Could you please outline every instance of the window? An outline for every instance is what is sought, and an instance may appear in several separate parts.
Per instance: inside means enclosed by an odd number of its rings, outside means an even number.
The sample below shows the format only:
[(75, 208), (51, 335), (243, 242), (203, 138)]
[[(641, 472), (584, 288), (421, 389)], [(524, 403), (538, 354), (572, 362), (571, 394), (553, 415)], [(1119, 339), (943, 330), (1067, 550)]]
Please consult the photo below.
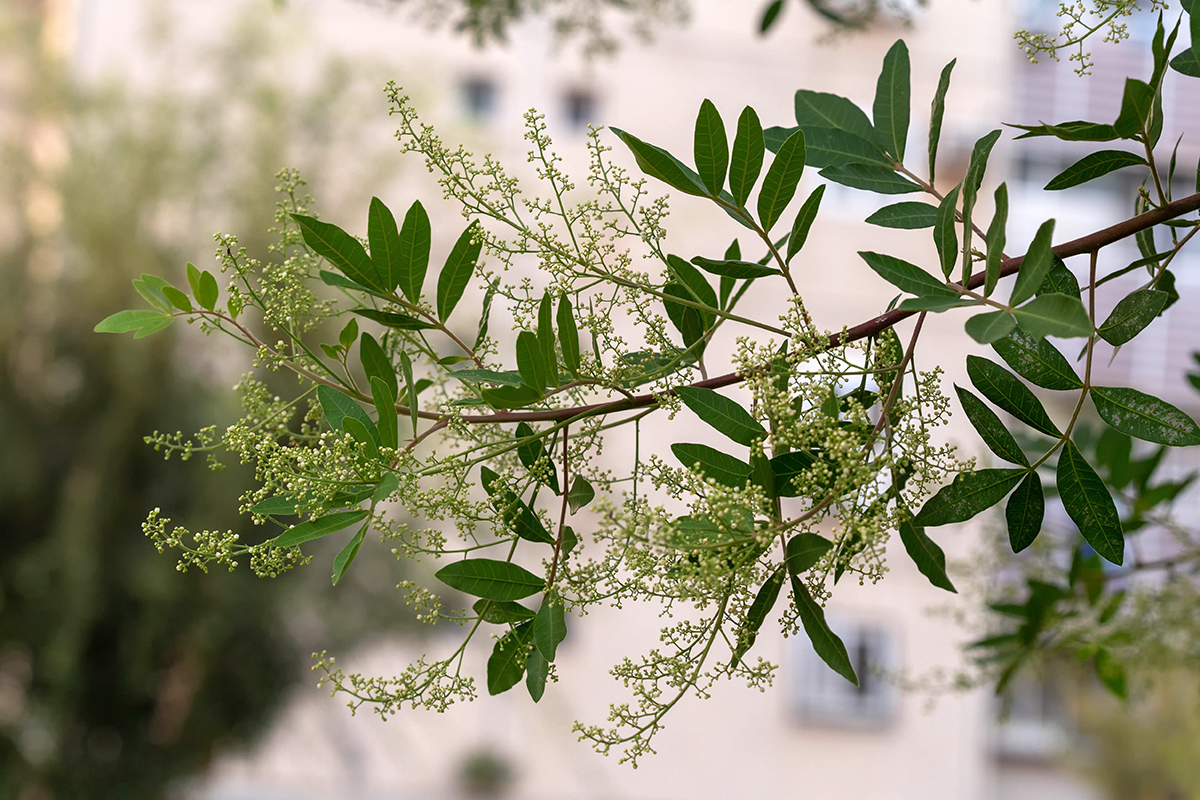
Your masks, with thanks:
[(567, 92), (563, 98), (563, 115), (568, 126), (573, 129), (580, 130), (585, 129), (588, 125), (597, 123), (598, 104), (594, 94), (587, 90), (576, 89)]
[(1046, 676), (1034, 676), (1027, 670), (1020, 671), (999, 700), (997, 720), (993, 733), (993, 744), (996, 755), (1001, 758), (1024, 760), (1047, 760), (1061, 754), (1071, 740), (1071, 726), (1063, 696), (1056, 681)]
[(792, 690), (793, 707), (801, 721), (864, 727), (879, 727), (891, 720), (895, 705), (895, 689), (888, 681), (887, 675), (899, 666), (894, 638), (882, 626), (835, 619), (829, 623), (843, 640), (859, 680), (859, 686), (855, 686), (834, 672), (821, 660), (803, 634), (789, 639), (794, 644), (792, 651), (795, 665)]
[(495, 83), (488, 78), (477, 77), (464, 80), (461, 86), (461, 96), (464, 115), (469, 119), (475, 122), (487, 122), (496, 116), (498, 101), (498, 91)]

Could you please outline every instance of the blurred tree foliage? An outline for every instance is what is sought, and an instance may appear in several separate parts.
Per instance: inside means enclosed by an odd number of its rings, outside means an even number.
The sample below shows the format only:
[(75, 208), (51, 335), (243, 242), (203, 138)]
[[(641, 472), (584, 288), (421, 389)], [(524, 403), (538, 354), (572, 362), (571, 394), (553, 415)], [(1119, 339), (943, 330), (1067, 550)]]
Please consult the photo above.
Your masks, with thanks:
[[(304, 126), (301, 119), (324, 119), (332, 97), (346, 104), (346, 70), (333, 67), (301, 97), (287, 96), (264, 79), (246, 79), (264, 38), (251, 24), (225, 44), (215, 88), (186, 97), (158, 91), (138, 96), (75, 81), (55, 33), (54, 4), (0, 8), (0, 300), (0, 714), (0, 798), (151, 798), (164, 795), (172, 783), (201, 769), (217, 749), (260, 731), (292, 683), (305, 675), (294, 630), (285, 630), (280, 611), (289, 591), (245, 574), (179, 575), (143, 536), (140, 525), (147, 505), (204, 513), (218, 526), (245, 527), (232, 513), (243, 476), (239, 467), (212, 473), (200, 459), (168, 470), (141, 438), (150, 429), (172, 430), (234, 416), (212, 396), (211, 355), (198, 365), (184, 334), (147, 343), (92, 334), (93, 321), (133, 301), (129, 280), (142, 273), (175, 274), (198, 243), (181, 238), (213, 227), (220, 213), (235, 212), (249, 230), (265, 231), (275, 170), (289, 159), (303, 164), (341, 135), (335, 126)], [(354, 609), (365, 605), (362, 582), (347, 598)], [(248, 238), (244, 244), (267, 258), (263, 241)], [(230, 109), (240, 122), (221, 127)]]

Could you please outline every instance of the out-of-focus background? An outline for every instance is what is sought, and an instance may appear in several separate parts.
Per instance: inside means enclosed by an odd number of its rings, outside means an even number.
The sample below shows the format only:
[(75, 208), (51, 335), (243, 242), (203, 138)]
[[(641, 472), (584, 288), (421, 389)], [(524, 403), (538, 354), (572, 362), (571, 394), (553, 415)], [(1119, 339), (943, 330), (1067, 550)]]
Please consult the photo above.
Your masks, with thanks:
[[(387, 676), (440, 638), (416, 627), (394, 587), (407, 569), (381, 547), (366, 547), (348, 581), (333, 590), (323, 569), (299, 570), (269, 582), (241, 573), (182, 574), (140, 534), (145, 511), (156, 506), (185, 525), (246, 529), (235, 513), (242, 471), (209, 471), (201, 459), (165, 462), (140, 440), (146, 433), (226, 424), (235, 417), (228, 389), (249, 366), (243, 353), (180, 329), (142, 341), (91, 333), (98, 319), (140, 303), (129, 282), (144, 272), (181, 280), (186, 261), (210, 268), (214, 231), (236, 233), (254, 256), (266, 258), (279, 168), (298, 167), (326, 220), (360, 220), (373, 193), (395, 208), (420, 198), (444, 231), (461, 227), (417, 159), (401, 157), (391, 136), (381, 86), (394, 78), (444, 137), (522, 168), (521, 112), (540, 109), (568, 170), (584, 166), (586, 126), (613, 124), (685, 153), (699, 102), (710, 97), (728, 120), (749, 103), (768, 125), (789, 124), (795, 88), (838, 92), (869, 106), (883, 52), (902, 35), (913, 53), (913, 142), (924, 141), (925, 109), (944, 63), (957, 56), (939, 162), (947, 188), (961, 178), (973, 141), (1000, 123), (1115, 117), (1125, 76), (1149, 71), (1152, 17), (1135, 16), (1120, 47), (1096, 44), (1094, 75), (1080, 80), (1063, 64), (1029, 64), (1011, 41), (1016, 28), (1054, 29), (1057, 4), (1035, 0), (930, 0), (929, 6), (883, 5), (863, 31), (840, 32), (802, 3), (791, 3), (769, 37), (759, 37), (755, 3), (695, 0), (685, 21), (672, 3), (638, 3), (647, 13), (609, 17), (616, 51), (585, 57), (586, 39), (560, 39), (553, 19), (530, 14), (483, 50), (445, 21), (433, 30), (404, 3), (329, 0), (2, 0), (0, 18), (0, 797), (21, 800), (182, 797), (199, 800), (508, 797), (672, 800), (765, 797), (954, 800), (1200, 797), (1200, 720), (1194, 676), (1174, 675), (1127, 706), (1108, 701), (1069, 671), (1026, 676), (999, 699), (987, 687), (953, 688), (962, 643), (980, 635), (980, 592), (940, 595), (901, 556), (878, 587), (840, 586), (828, 613), (859, 664), (876, 665), (858, 690), (829, 673), (802, 641), (761, 635), (757, 652), (781, 665), (776, 687), (761, 695), (730, 685), (674, 711), (652, 757), (634, 771), (573, 741), (572, 720), (600, 721), (618, 690), (606, 672), (620, 646), (652, 645), (658, 626), (596, 614), (575, 627), (562, 649), (562, 678), (536, 707), (516, 692), (436, 714), (413, 711), (384, 722), (316, 688), (309, 653), (327, 649), (353, 669)], [(802, 290), (821, 324), (836, 328), (877, 314), (891, 294), (852, 254), (864, 248), (928, 258), (931, 242), (862, 223), (889, 199), (830, 185), (807, 254)], [(1006, 132), (981, 197), (1005, 179), (1013, 196), (1009, 240), (1022, 245), (1045, 217), (1058, 218), (1057, 239), (1069, 239), (1130, 214), (1134, 189), (1114, 176), (1060, 198), (1039, 189), (1081, 151), (1044, 138), (1012, 146)], [(1196, 264), (1176, 261), (1180, 303), (1109, 364), (1111, 381), (1156, 394), (1195, 414), (1200, 405), (1182, 377), (1200, 338)], [(946, 549), (966, 584), (987, 582), (978, 565), (996, 531), (985, 521), (947, 536)], [(698, 250), (723, 248), (731, 234), (682, 200), (674, 204), (670, 236)], [(974, 351), (958, 320), (931, 319), (937, 361), (961, 384), (964, 353)], [(1170, 72), (1164, 141), (1200, 128), (1200, 104)], [(1200, 136), (1180, 145), (1178, 179), (1193, 183)], [(1197, 456), (1180, 451), (1164, 469), (1179, 476), (1196, 467)], [(956, 425), (947, 436), (977, 448), (969, 429)], [(649, 21), (650, 40), (622, 26)]]

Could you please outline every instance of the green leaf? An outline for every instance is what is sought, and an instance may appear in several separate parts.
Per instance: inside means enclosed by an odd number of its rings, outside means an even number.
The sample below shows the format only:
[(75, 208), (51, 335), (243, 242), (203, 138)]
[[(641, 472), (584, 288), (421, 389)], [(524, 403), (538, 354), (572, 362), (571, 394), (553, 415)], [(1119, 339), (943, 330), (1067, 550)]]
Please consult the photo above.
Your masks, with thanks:
[(189, 285), (194, 297), (199, 298), (200, 292), (200, 281), (201, 271), (193, 264), (189, 261), (186, 265), (186, 274)]
[(802, 130), (797, 130), (783, 143), (765, 175), (757, 202), (758, 214), (764, 231), (769, 231), (778, 220), (792, 199), (802, 175), (806, 159), (805, 137)]
[(807, 533), (802, 533), (794, 536), (789, 539), (786, 546), (786, 566), (789, 573), (794, 576), (799, 576), (811, 569), (833, 548), (833, 543), (817, 534)]
[(530, 650), (526, 665), (526, 686), (531, 698), (535, 703), (539, 702), (544, 693), (549, 671), (549, 663), (535, 648)]
[(771, 465), (775, 478), (775, 489), (774, 494), (779, 497), (793, 497), (798, 496), (798, 492), (793, 483), (794, 478), (811, 467), (815, 460), (810, 453), (803, 451), (793, 451), (774, 456), (771, 460)]
[(1051, 242), (1055, 221), (1051, 219), (1046, 221), (1039, 227), (1019, 269), (1009, 302), (1013, 306), (1018, 305), (1033, 296), (1042, 285), (1053, 263), (1053, 254), (1051, 250)]
[(518, 683), (524, 675), (532, 637), (532, 623), (523, 623), (510, 630), (497, 641), (487, 664), (487, 687), (489, 695), (498, 695), (510, 689)]
[(691, 263), (708, 273), (735, 279), (751, 279), (781, 274), (778, 269), (764, 266), (756, 263), (737, 260), (717, 260), (700, 257), (696, 257), (691, 260)]
[(1200, 428), (1187, 414), (1165, 401), (1131, 388), (1102, 387), (1094, 386), (1089, 391), (1100, 417), (1114, 429), (1142, 440), (1172, 446), (1190, 446), (1200, 444)]
[(1170, 61), (1171, 68), (1180, 73), (1187, 76), (1200, 78), (1200, 60), (1197, 59), (1194, 48), (1189, 48), (1179, 54)]
[(1002, 367), (987, 359), (969, 354), (967, 358), (967, 371), (973, 385), (991, 402), (1026, 424), (1051, 436), (1061, 436), (1060, 432), (1048, 415), (1038, 398), (1017, 378)]
[(567, 501), (572, 514), (577, 513), (579, 509), (589, 504), (595, 496), (595, 492), (590, 482), (579, 475), (575, 475), (569, 491), (567, 495)]
[(572, 552), (579, 543), (579, 538), (571, 526), (565, 524), (562, 528), (562, 538), (561, 552), (564, 559)]
[(429, 218), (420, 202), (416, 200), (408, 210), (398, 236), (399, 244), (399, 259), (393, 269), (398, 269), (398, 287), (409, 301), (416, 303), (420, 297), (429, 262), (431, 242), (431, 230)]
[(366, 508), (352, 511), (339, 512), (293, 526), (268, 542), (272, 547), (293, 547), (331, 534), (342, 530), (366, 518), (370, 513)]
[(370, 333), (364, 333), (361, 338), (360, 345), (360, 358), (365, 374), (368, 378), (381, 378), (391, 389), (393, 397), (398, 397), (399, 392), (397, 376), (394, 367), (375, 338)]
[(399, 487), (399, 479), (395, 473), (390, 472), (385, 474), (373, 491), (371, 495), (371, 501), (373, 507), (387, 500)]
[(970, 208), (974, 206), (974, 202), (982, 183), (991, 151), (1001, 135), (1001, 130), (993, 130), (976, 141), (969, 160), (967, 173), (963, 183), (963, 190), (964, 206)]
[[(717, 294), (699, 270), (680, 257), (668, 254), (667, 259), (669, 271), (673, 276), (680, 289), (685, 293), (681, 296), (693, 302), (701, 303), (711, 308), (716, 308), (718, 304)], [(712, 312), (696, 309), (705, 330), (715, 322), (715, 316)]]
[(753, 188), (760, 174), (764, 156), (765, 146), (762, 129), (757, 115), (751, 107), (746, 106), (740, 115), (733, 144), (729, 172), (729, 184), (731, 193), (737, 206), (743, 207)]
[(350, 310), (354, 313), (390, 328), (402, 330), (422, 330), (434, 328), (432, 324), (411, 316), (397, 313), (387, 312), (369, 308), (356, 308)]
[(371, 461), (377, 462), (382, 460), (378, 447), (382, 442), (376, 425), (368, 419), (367, 424), (355, 417), (347, 417), (342, 420), (342, 426), (345, 432), (350, 435), (365, 448), (365, 455)]
[(1067, 294), (1078, 299), (1082, 298), (1078, 280), (1059, 256), (1055, 253), (1052, 265), (1037, 293), (1039, 294), (1058, 293)]
[(336, 586), (353, 562), (364, 540), (368, 525), (364, 525), (355, 535), (339, 552), (333, 561), (332, 585)]
[(1067, 439), (1059, 456), (1056, 477), (1059, 494), (1065, 509), (1080, 531), (1083, 537), (1101, 557), (1117, 565), (1123, 564), (1124, 538), (1116, 506), (1103, 481), (1082, 455), (1073, 442)]
[[(680, 333), (685, 347), (691, 347), (702, 340), (707, 329), (705, 311), (663, 298), (664, 308), (669, 318)], [(663, 286), (663, 294), (669, 297), (675, 297), (693, 303), (697, 302), (688, 288), (677, 282), (669, 282)]]
[(779, 565), (761, 587), (749, 609), (745, 621), (738, 631), (738, 644), (734, 651), (731, 666), (736, 666), (741, 659), (754, 643), (758, 632), (776, 603), (787, 574), (785, 565)]
[(562, 353), (564, 363), (571, 374), (577, 375), (580, 369), (580, 352), (579, 335), (571, 302), (568, 296), (563, 295), (560, 299), (557, 311), (558, 338)]
[(491, 305), (500, 284), (499, 278), (489, 284), (484, 295), (477, 338), (472, 349), (478, 350), (487, 338)]
[(549, 662), (554, 662), (558, 645), (566, 638), (566, 627), (563, 601), (552, 592), (547, 594), (536, 615), (533, 625), (533, 638), (536, 649)]
[(501, 624), (518, 623), (535, 618), (535, 611), (515, 602), (502, 602), (480, 599), (475, 602), (473, 606), (474, 611), (486, 622), (493, 624)]
[(873, 143), (875, 139), (874, 129), (866, 114), (849, 99), (833, 94), (800, 90), (795, 93), (794, 104), (794, 112), (798, 126), (806, 131), (811, 128), (821, 128), (849, 132), (869, 143)]
[(385, 292), (391, 292), (398, 284), (403, 271), (400, 240), (395, 219), (391, 212), (377, 197), (373, 197), (370, 204), (368, 216), (368, 240), (370, 247), (370, 256), (379, 279), (379, 287)]
[(805, 127), (806, 161), (809, 166), (819, 169), (845, 166), (851, 164), (865, 164), (878, 166), (891, 170), (894, 162), (873, 142), (853, 133), (824, 127)]
[(1018, 140), (1028, 138), (1044, 136), (1052, 136), (1064, 141), (1109, 141), (1119, 138), (1113, 125), (1101, 124), (1084, 121), (1072, 121), (1051, 125), (1028, 126), (1020, 125), (1009, 125), (1027, 132), (1014, 138)]
[(774, 0), (765, 9), (760, 20), (759, 30), (760, 34), (765, 34), (775, 23), (783, 7), (783, 0)]
[(1023, 330), (1036, 337), (1055, 336), (1066, 338), (1091, 336), (1093, 330), (1091, 320), (1081, 301), (1066, 294), (1052, 293), (1040, 295), (1012, 311)]
[(823, 608), (812, 598), (807, 589), (794, 573), (790, 578), (795, 600), (801, 622), (817, 654), (832, 669), (847, 680), (857, 686), (858, 680), (844, 644), (838, 636), (832, 632), (825, 619)]
[(473, 275), (482, 250), (482, 232), (478, 222), (472, 222), (462, 233), (453, 247), (439, 275), (437, 290), (437, 317), (445, 323), (461, 298)]
[(351, 318), (339, 334), (339, 343), (344, 351), (348, 351), (358, 338), (359, 330), (357, 319)]
[(725, 453), (703, 444), (687, 443), (673, 443), (670, 448), (678, 460), (688, 469), (698, 472), (720, 484), (734, 488), (743, 488), (750, 476), (751, 470), (749, 464)]
[(518, 368), (524, 383), (540, 394), (544, 394), (548, 385), (549, 371), (548, 366), (545, 362), (543, 350), (536, 334), (529, 331), (521, 331), (516, 342), (516, 357)]
[(947, 280), (951, 277), (958, 255), (958, 241), (956, 229), (956, 205), (961, 188), (960, 184), (945, 195), (937, 210), (933, 234), (942, 272)]
[(723, 121), (714, 104), (706, 98), (702, 103), (696, 121), (694, 137), (694, 156), (698, 174), (710, 193), (715, 196), (723, 188), (729, 161), (728, 141)]
[(768, 503), (772, 503), (777, 497), (775, 492), (776, 480), (770, 460), (767, 456), (756, 453), (752, 451), (750, 455), (751, 477), (752, 483), (764, 489)]
[(419, 422), (418, 395), (414, 380), (412, 365), (410, 358), (406, 352), (400, 350), (399, 354), (401, 370), (405, 385), (405, 404), (408, 408), (412, 426), (413, 436), (415, 440)]
[(447, 585), (469, 595), (500, 602), (515, 601), (539, 592), (545, 587), (545, 580), (523, 568), (509, 562), (478, 558), (472, 558), (451, 563), (435, 573), (435, 577)]
[(1122, 345), (1131, 340), (1153, 321), (1165, 308), (1169, 295), (1162, 291), (1143, 289), (1132, 293), (1121, 300), (1098, 330), (1100, 337), (1110, 344), (1116, 346)]
[(986, 235), (986, 262), (985, 296), (990, 297), (996, 286), (1001, 275), (1002, 264), (1006, 242), (1006, 230), (1008, 211), (1008, 195), (1006, 183), (1001, 183), (994, 193), (994, 213)]
[(1126, 673), (1122, 665), (1113, 658), (1107, 649), (1102, 648), (1097, 651), (1094, 660), (1094, 667), (1097, 676), (1111, 693), (1122, 700), (1127, 699), (1128, 693)]
[(376, 407), (378, 420), (377, 425), (382, 445), (386, 447), (398, 448), (398, 412), (396, 408), (396, 397), (390, 384), (378, 376), (371, 376), (370, 381), (372, 394)]
[(708, 196), (708, 190), (699, 175), (684, 165), (680, 161), (663, 149), (645, 142), (615, 127), (609, 127), (631, 150), (639, 167), (646, 174), (664, 182), (676, 189), (690, 195), (701, 196)]
[(547, 387), (558, 387), (560, 383), (557, 354), (555, 346), (556, 337), (553, 327), (553, 301), (548, 289), (544, 294), (539, 306), (537, 334), (537, 339), (542, 351), (542, 360), (547, 369)]
[(823, 183), (813, 191), (802, 205), (795, 219), (787, 244), (787, 255), (786, 259), (789, 263), (801, 249), (806, 241), (813, 223), (818, 213), (825, 187)]
[(123, 333), (140, 330), (145, 327), (159, 324), (165, 320), (169, 323), (171, 317), (156, 311), (140, 310), (128, 310), (115, 313), (107, 317), (94, 327), (95, 332)]
[(1128, 139), (1134, 137), (1144, 129), (1154, 103), (1155, 90), (1144, 81), (1126, 77), (1120, 112), (1112, 127), (1118, 137)]
[(675, 395), (702, 420), (737, 443), (748, 446), (766, 437), (767, 432), (760, 422), (735, 401), (711, 389), (685, 386), (675, 388)]
[(899, 310), (912, 311), (922, 311), (941, 312), (956, 308), (981, 304), (968, 296), (951, 295), (929, 295), (922, 297), (905, 299), (898, 306)]
[[(300, 228), (302, 236), (307, 246), (332, 264), (350, 279), (365, 286), (381, 288), (381, 281), (373, 263), (359, 241), (336, 225), (323, 222), (311, 217), (293, 214), (292, 217)], [(207, 308), (201, 297), (196, 297)]]
[(495, 371), (483, 369), (466, 369), (450, 372), (449, 376), (471, 383), (486, 383), (496, 385), (518, 387), (525, 385), (519, 371)]
[(985, 469), (958, 473), (952, 483), (944, 487), (928, 501), (911, 523), (919, 527), (932, 527), (965, 521), (998, 503), (1011, 491), (1028, 471), (1024, 469)]
[(1042, 338), (1036, 338), (1018, 328), (1007, 337), (993, 343), (993, 349), (1017, 373), (1037, 386), (1054, 390), (1072, 390), (1080, 388), (1084, 385), (1065, 357), (1054, 345)]
[(304, 502), (291, 497), (277, 496), (262, 500), (251, 508), (251, 512), (264, 516), (293, 516), (299, 513), (297, 509), (304, 506)]
[(1045, 506), (1044, 494), (1040, 478), (1036, 471), (1030, 471), (1010, 497), (1006, 507), (1006, 520), (1011, 547), (1014, 553), (1020, 552), (1029, 546), (1040, 532), (1043, 523)]
[(892, 195), (918, 192), (922, 189), (890, 168), (873, 164), (852, 163), (843, 165), (829, 166), (821, 169), (819, 173), (823, 178), (849, 187), (881, 194)]
[(505, 524), (520, 538), (534, 543), (554, 545), (556, 540), (547, 530), (538, 516), (530, 507), (506, 489), (502, 494), (498, 494), (495, 499), (496, 504), (500, 507)]
[(878, 79), (873, 111), (876, 141), (899, 162), (903, 162), (910, 119), (911, 89), (909, 53), (903, 40), (897, 40), (884, 57), (881, 74)]
[(971, 242), (974, 228), (973, 223), (974, 208), (979, 188), (981, 187), (990, 153), (1001, 134), (1001, 130), (994, 130), (976, 141), (969, 159), (967, 173), (962, 185), (962, 214), (964, 230), (962, 252), (962, 274), (961, 281), (964, 285), (970, 280), (972, 267)]
[(357, 402), (345, 394), (331, 387), (324, 385), (318, 385), (317, 390), (318, 399), (329, 426), (333, 431), (346, 432), (343, 421), (347, 418), (357, 419), (368, 430), (374, 430), (375, 426), (366, 412)]
[(480, 393), (483, 400), (491, 407), (499, 410), (520, 408), (538, 402), (545, 394), (532, 387), (522, 385), (520, 386), (501, 386), (497, 388), (481, 388)]
[(1148, 166), (1143, 157), (1123, 151), (1104, 150), (1089, 154), (1073, 164), (1052, 179), (1043, 189), (1050, 191), (1062, 190), (1080, 185), (1120, 169), (1131, 166)]
[(908, 554), (922, 574), (936, 587), (953, 593), (957, 591), (946, 573), (944, 552), (935, 542), (926, 535), (924, 529), (913, 524), (911, 520), (906, 519), (899, 524), (900, 538)]
[(865, 221), (870, 224), (885, 227), (899, 229), (919, 229), (933, 227), (937, 219), (937, 209), (926, 203), (910, 201), (890, 205), (880, 209), (868, 217)]
[(974, 340), (982, 344), (990, 344), (1010, 334), (1016, 326), (1017, 321), (1012, 314), (1006, 311), (999, 311), (987, 312), (973, 316), (965, 324), (965, 330)]
[(931, 185), (935, 179), (935, 166), (945, 108), (945, 98), (949, 87), (952, 71), (956, 63), (956, 59), (952, 59), (943, 69), (940, 75), (938, 85), (931, 106), (931, 120), (929, 130), (928, 148), (929, 164), (929, 178)]
[(958, 295), (942, 282), (915, 265), (893, 256), (866, 251), (859, 251), (859, 254), (876, 273), (885, 280), (905, 292), (921, 296), (941, 296), (957, 299)]
[(955, 389), (966, 416), (990, 450), (1004, 460), (1029, 467), (1028, 459), (1014, 438), (995, 413), (970, 391), (955, 385)]
[(143, 279), (136, 279), (132, 281), (134, 287), (146, 302), (153, 306), (163, 313), (168, 314), (172, 312), (173, 308), (172, 304), (167, 298), (159, 286), (145, 280), (144, 278), (150, 276), (143, 276)]
[(544, 458), (548, 461), (548, 471), (545, 478), (538, 479), (550, 487), (555, 494), (559, 494), (559, 486), (556, 468), (546, 449), (543, 441), (527, 423), (521, 421), (516, 428), (516, 436), (520, 443), (517, 450), (519, 459), (528, 470), (533, 470), (539, 461)]
[(161, 287), (161, 291), (171, 305), (183, 312), (192, 312), (194, 309), (189, 298), (181, 291), (172, 286), (169, 285)]

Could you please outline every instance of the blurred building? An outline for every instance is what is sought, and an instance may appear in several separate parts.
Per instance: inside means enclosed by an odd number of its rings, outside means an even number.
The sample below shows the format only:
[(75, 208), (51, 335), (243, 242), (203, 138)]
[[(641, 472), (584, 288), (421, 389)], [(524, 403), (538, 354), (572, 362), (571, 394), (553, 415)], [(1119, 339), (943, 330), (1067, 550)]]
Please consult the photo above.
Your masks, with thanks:
[[(453, 798), (467, 789), (528, 800), (582, 798), (666, 800), (768, 797), (880, 800), (1067, 800), (1093, 797), (1058, 762), (1069, 735), (1054, 693), (1036, 684), (1018, 688), (1011, 716), (1001, 721), (989, 690), (932, 692), (902, 689), (894, 678), (942, 684), (962, 661), (960, 644), (979, 632), (953, 621), (973, 601), (934, 590), (897, 548), (886, 580), (875, 586), (840, 585), (828, 609), (831, 626), (843, 637), (864, 680), (856, 690), (826, 669), (803, 640), (764, 633), (752, 653), (781, 664), (775, 689), (762, 694), (723, 684), (709, 701), (687, 700), (669, 716), (657, 749), (636, 771), (594, 754), (571, 734), (571, 721), (601, 722), (621, 692), (606, 670), (623, 653), (652, 647), (658, 635), (654, 608), (634, 627), (630, 614), (595, 614), (576, 622), (560, 652), (560, 677), (536, 708), (521, 691), (484, 699), (439, 715), (408, 712), (383, 723), (365, 711), (352, 719), (338, 698), (300, 692), (271, 735), (250, 753), (227, 753), (192, 791), (205, 800), (268, 798)], [(543, 111), (567, 170), (583, 171), (586, 125), (615, 125), (677, 152), (690, 153), (695, 113), (704, 97), (713, 100), (730, 126), (743, 105), (753, 105), (766, 125), (790, 125), (793, 93), (798, 87), (844, 94), (869, 110), (883, 53), (900, 36), (913, 54), (913, 119), (909, 151), (922, 168), (930, 101), (942, 66), (957, 57), (942, 139), (939, 186), (949, 188), (961, 178), (974, 141), (1004, 121), (1031, 123), (1115, 115), (1124, 76), (1148, 71), (1149, 34), (1144, 26), (1087, 80), (1075, 78), (1066, 64), (1028, 65), (1012, 41), (1013, 30), (1041, 22), (1040, 10), (1001, 0), (935, 0), (908, 26), (884, 16), (867, 30), (820, 41), (829, 28), (816, 14), (792, 2), (768, 39), (756, 36), (756, 4), (696, 0), (690, 25), (658, 31), (652, 45), (628, 41), (615, 58), (589, 61), (557, 46), (548, 24), (533, 18), (517, 28), (508, 47), (480, 51), (452, 33), (432, 33), (389, 7), (334, 0), (290, 0), (273, 12), (317, 47), (369, 56), (386, 65), (444, 137), (493, 154), (514, 169), (525, 162), (520, 115), (530, 107)], [(880, 249), (926, 263), (935, 254), (929, 235), (864, 226), (868, 214), (896, 200), (831, 185), (799, 269), (801, 289), (819, 324), (835, 329), (877, 315), (893, 294), (853, 253)], [(1004, 178), (1012, 195), (1009, 241), (1018, 253), (1044, 218), (1057, 217), (1056, 241), (1072, 238), (1129, 215), (1132, 193), (1118, 178), (1061, 196), (1040, 192), (1045, 182), (1083, 152), (1043, 138), (1013, 146), (1007, 131), (995, 151), (982, 199)], [(141, 27), (169, 14), (185, 43), (219, 39), (254, 0), (176, 0), (169, 4), (78, 0), (76, 51), (83, 70), (140, 69), (128, 50)], [(1200, 313), (1182, 308), (1157, 322), (1108, 366), (1113, 379), (1151, 391), (1194, 412), (1197, 404), (1181, 378), (1200, 330)], [(737, 232), (704, 204), (680, 197), (672, 202), (671, 239), (696, 252), (721, 252)], [(964, 354), (983, 351), (962, 333), (961, 317), (930, 317), (918, 367), (943, 366), (947, 382), (966, 383)], [(436, 208), (437, 189), (412, 169), (403, 182), (376, 190), (394, 208), (421, 196), (434, 215), (435, 248), (448, 246), (460, 228), (455, 209)], [(382, 643), (339, 661), (365, 673), (389, 674), (421, 651), (445, 644), (437, 640)], [(1168, 129), (1200, 131), (1200, 110), (1186, 102), (1173, 74), (1168, 81)], [(934, 533), (953, 561), (971, 557), (982, 531), (963, 527)], [(1181, 144), (1179, 180), (1194, 183), (1197, 142)], [(1195, 270), (1180, 268), (1180, 304), (1196, 303)], [(976, 449), (971, 429), (958, 418), (947, 435)], [(292, 61), (288, 80), (313, 80), (302, 62)], [(799, 194), (812, 190), (818, 179), (810, 170)], [(1138, 257), (1114, 246), (1104, 258)], [(484, 674), (482, 650), (471, 666)]]

